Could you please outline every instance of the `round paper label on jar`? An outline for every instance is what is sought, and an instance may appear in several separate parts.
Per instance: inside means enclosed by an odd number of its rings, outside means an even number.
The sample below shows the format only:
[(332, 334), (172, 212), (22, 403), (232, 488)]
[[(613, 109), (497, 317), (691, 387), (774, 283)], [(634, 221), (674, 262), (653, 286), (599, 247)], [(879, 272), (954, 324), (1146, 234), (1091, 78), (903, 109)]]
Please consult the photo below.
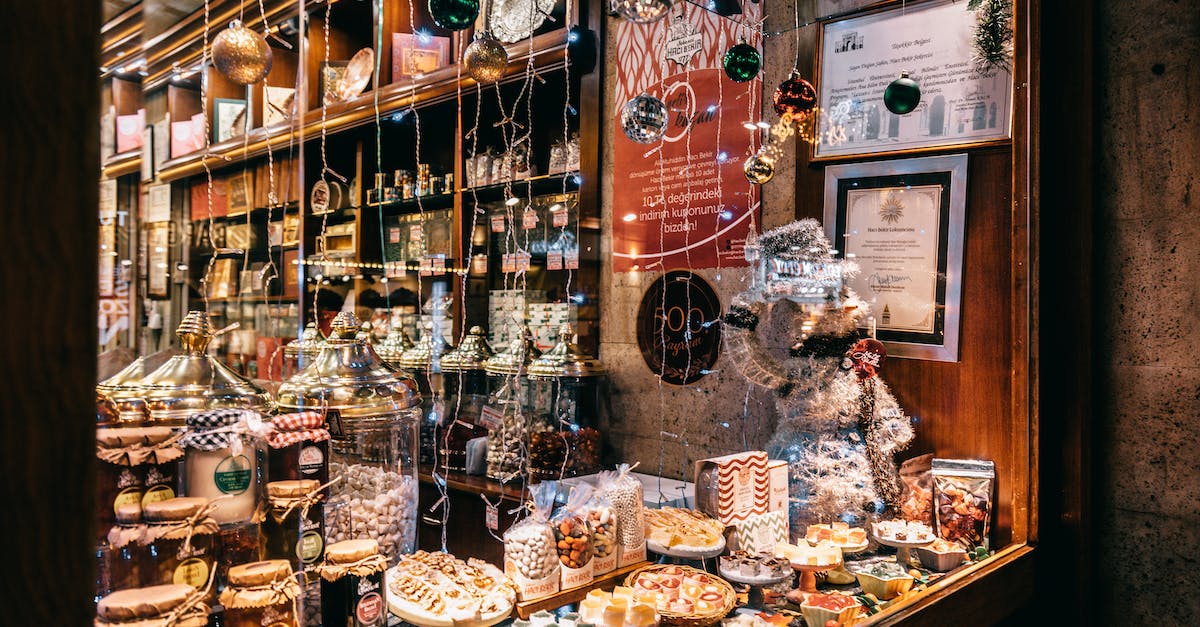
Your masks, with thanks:
[(361, 625), (375, 625), (379, 620), (382, 615), (383, 601), (381, 595), (376, 592), (371, 592), (361, 598), (358, 603), (356, 609), (355, 614), (358, 621)]
[(302, 448), (299, 455), (299, 463), (300, 469), (303, 474), (310, 475), (318, 472), (322, 466), (324, 461), (324, 455), (320, 448), (316, 446), (309, 445)]
[(123, 505), (135, 505), (143, 502), (142, 497), (142, 487), (130, 487), (122, 490), (115, 496), (113, 504), (114, 514)]
[(322, 555), (323, 545), (323, 541), (321, 535), (315, 531), (310, 531), (303, 534), (303, 535), (297, 543), (296, 550), (297, 555), (303, 563), (308, 564), (315, 562)]
[(247, 490), (251, 482), (251, 464), (249, 458), (243, 455), (225, 457), (215, 468), (213, 479), (216, 486), (223, 494), (241, 494)]
[(330, 190), (327, 182), (323, 179), (317, 181), (313, 187), (310, 196), (310, 206), (313, 213), (323, 213), (328, 211), (330, 203)]
[(194, 557), (185, 560), (179, 564), (174, 571), (172, 581), (175, 584), (185, 584), (197, 589), (201, 589), (207, 585), (209, 573), (209, 565), (205, 560)]
[(141, 498), (141, 503), (143, 507), (149, 504), (166, 500), (176, 497), (175, 492), (170, 486), (164, 485), (157, 485), (148, 489)]

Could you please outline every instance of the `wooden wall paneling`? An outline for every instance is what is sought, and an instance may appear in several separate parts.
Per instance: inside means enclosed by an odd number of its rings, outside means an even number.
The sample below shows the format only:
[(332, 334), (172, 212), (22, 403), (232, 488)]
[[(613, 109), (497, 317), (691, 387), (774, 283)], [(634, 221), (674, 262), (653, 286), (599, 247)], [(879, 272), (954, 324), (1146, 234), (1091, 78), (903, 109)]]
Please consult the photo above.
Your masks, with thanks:
[(5, 4), (4, 15), (8, 28), (0, 46), (7, 63), (4, 88), (0, 93), (0, 164), (0, 192), (8, 206), (0, 214), (0, 233), (6, 234), (0, 277), (0, 335), (0, 369), (6, 386), (0, 401), (5, 430), (0, 459), (0, 497), (12, 507), (0, 527), (11, 541), (6, 549), (7, 573), (0, 595), (5, 625), (85, 625), (93, 622), (94, 561), (94, 432), (97, 332), (97, 291), (99, 132), (98, 87), (100, 3), (24, 2)]
[(331, 13), (332, 25), (326, 30), (324, 10), (318, 10), (309, 17), (308, 28), (308, 52), (306, 64), (308, 103), (308, 110), (319, 110), (322, 106), (322, 95), (320, 91), (320, 69), (326, 59), (325, 55), (327, 30), (329, 52), (328, 61), (348, 61), (357, 50), (371, 42), (364, 32), (359, 38), (343, 29), (341, 25), (346, 20), (340, 19), (342, 12), (354, 6), (344, 3), (333, 3)]
[(167, 106), (171, 122), (188, 120), (196, 114), (201, 112), (200, 91), (183, 85), (169, 84), (166, 89), (167, 99)]
[(118, 116), (134, 114), (143, 107), (143, 96), (141, 86), (139, 82), (115, 77), (111, 79), (113, 104)]

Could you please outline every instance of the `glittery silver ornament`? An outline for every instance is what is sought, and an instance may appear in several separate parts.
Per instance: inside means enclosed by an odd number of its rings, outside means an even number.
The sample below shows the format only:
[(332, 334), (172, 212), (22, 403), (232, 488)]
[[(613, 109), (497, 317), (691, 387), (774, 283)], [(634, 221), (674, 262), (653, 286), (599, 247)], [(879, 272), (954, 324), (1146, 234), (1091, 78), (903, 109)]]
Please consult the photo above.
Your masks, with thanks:
[(464, 52), (463, 61), (467, 73), (475, 80), (480, 83), (494, 83), (502, 77), (508, 64), (508, 55), (503, 45), (487, 32), (476, 34), (475, 39), (469, 44)]
[(249, 85), (257, 82), (266, 77), (272, 66), (273, 54), (264, 37), (248, 28), (240, 20), (233, 20), (228, 27), (214, 38), (211, 49), (214, 64), (218, 71), (232, 82), (241, 85)]
[(622, 109), (621, 118), (622, 129), (628, 138), (638, 143), (647, 144), (658, 141), (664, 135), (669, 119), (667, 108), (662, 100), (646, 94), (642, 94), (627, 102)]
[(758, 152), (747, 159), (743, 166), (743, 170), (746, 177), (749, 182), (761, 185), (770, 181), (773, 177), (775, 173), (775, 160), (762, 152)]
[(627, 20), (640, 24), (647, 24), (655, 22), (666, 16), (672, 7), (672, 0), (612, 0), (612, 9)]

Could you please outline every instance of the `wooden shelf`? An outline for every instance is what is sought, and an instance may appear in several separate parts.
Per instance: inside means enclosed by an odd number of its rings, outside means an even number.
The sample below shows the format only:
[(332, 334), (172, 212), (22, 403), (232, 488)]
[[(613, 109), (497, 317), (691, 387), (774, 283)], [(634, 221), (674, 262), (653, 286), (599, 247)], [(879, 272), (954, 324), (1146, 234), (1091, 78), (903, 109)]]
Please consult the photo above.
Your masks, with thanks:
[(102, 178), (109, 179), (135, 173), (140, 171), (142, 150), (140, 148), (122, 153), (115, 154), (103, 160), (101, 170), (101, 174)]
[(545, 598), (516, 604), (516, 614), (523, 619), (528, 619), (533, 613), (543, 610), (550, 611), (568, 604), (577, 603), (583, 600), (591, 590), (606, 588), (618, 585), (631, 573), (650, 564), (649, 560), (636, 563), (622, 567), (596, 578), (590, 584), (564, 590)]
[[(514, 482), (506, 484), (490, 479), (485, 476), (474, 476), (455, 471), (450, 471), (441, 473), (446, 482), (446, 488), (474, 494), (483, 494), (491, 498), (499, 497), (510, 501), (519, 503), (523, 501), (524, 497), (520, 482)], [(419, 469), (418, 478), (420, 482), (432, 485), (437, 485), (432, 475), (432, 467), (428, 465), (422, 465)]]
[(241, 297), (223, 297), (219, 298), (213, 297), (208, 299), (208, 303), (256, 303), (279, 304), (290, 304), (298, 302), (297, 297), (287, 296), (274, 296), (250, 295)]
[[(253, 129), (245, 136), (210, 145), (206, 154), (199, 152), (172, 159), (162, 163), (158, 176), (165, 182), (204, 172), (205, 159), (210, 167), (224, 168), (251, 157), (266, 153), (268, 146), (275, 150), (303, 136), (307, 139), (319, 138), (322, 125), (322, 110), (315, 109), (304, 115), (299, 129), (278, 125), (272, 127)], [(460, 83), (457, 66), (451, 65), (414, 80), (389, 84), (378, 89), (378, 112), (381, 117), (411, 106), (424, 106), (457, 97), (459, 91), (475, 85), (473, 79), (463, 76)], [(529, 44), (525, 42), (508, 46), (510, 60), (506, 81), (523, 75), (531, 53), (537, 70), (556, 69), (564, 64), (566, 31), (559, 30), (534, 37), (532, 54)], [(335, 133), (374, 122), (376, 113), (376, 90), (366, 92), (351, 100), (328, 107), (325, 116), (326, 133)]]

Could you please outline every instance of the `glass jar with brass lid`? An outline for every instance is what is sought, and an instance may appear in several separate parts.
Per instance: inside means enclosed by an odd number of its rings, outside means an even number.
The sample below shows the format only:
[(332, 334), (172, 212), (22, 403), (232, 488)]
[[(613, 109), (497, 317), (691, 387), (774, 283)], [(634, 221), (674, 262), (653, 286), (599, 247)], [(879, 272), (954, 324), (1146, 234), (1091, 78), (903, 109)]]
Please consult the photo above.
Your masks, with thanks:
[(143, 396), (142, 380), (145, 374), (144, 369), (145, 357), (140, 357), (111, 377), (97, 384), (96, 391), (105, 396), (115, 405), (120, 426), (138, 426), (144, 423), (148, 418), (148, 414)]
[(530, 438), (530, 471), (533, 478), (550, 479), (590, 474), (599, 471), (602, 437), (598, 429), (605, 406), (600, 391), (606, 372), (600, 361), (583, 353), (576, 344), (573, 328), (568, 324), (561, 328), (556, 345), (531, 363), (527, 374), (533, 385), (533, 417)]
[(219, 525), (209, 515), (214, 507), (206, 499), (197, 497), (178, 497), (147, 505), (141, 512), (145, 526), (139, 541), (144, 551), (144, 561), (141, 567), (143, 582), (154, 584), (185, 584), (197, 590), (208, 590), (206, 597), (210, 602), (215, 596), (216, 586), (209, 583), (215, 577), (217, 548), (214, 541)]
[(434, 464), (437, 457), (438, 430), (443, 426), (445, 418), (445, 405), (441, 393), (443, 386), (443, 374), (441, 360), (444, 355), (453, 349), (453, 345), (437, 330), (431, 330), (416, 342), (415, 346), (403, 353), (397, 363), (398, 367), (411, 374), (417, 385), (422, 399), (420, 427), (420, 464)]
[(203, 627), (208, 624), (210, 609), (208, 603), (196, 589), (186, 584), (166, 584), (117, 591), (101, 599), (97, 605), (96, 627), (134, 626), (139, 627)]
[(315, 480), (286, 480), (267, 483), (269, 506), (261, 526), (262, 554), (264, 559), (286, 559), (295, 571), (303, 571), (315, 565), (321, 558), (324, 548), (324, 520), (322, 504), (324, 495), (319, 482)]
[(220, 595), (219, 600), (224, 609), (222, 624), (226, 627), (300, 627), (298, 599), (301, 593), (301, 587), (294, 577), (290, 563), (285, 560), (268, 560), (232, 566), (228, 572), (228, 584)]
[(141, 384), (150, 420), (157, 425), (184, 427), (188, 415), (215, 408), (246, 408), (269, 414), (272, 406), (270, 397), (263, 389), (244, 378), (207, 353), (213, 334), (207, 314), (199, 311), (189, 311), (175, 332), (180, 339), (183, 352), (172, 357), (160, 367), (146, 376)]
[(391, 561), (410, 551), (415, 543), (417, 496), (417, 421), (420, 415), (420, 401), (415, 382), (382, 363), (370, 345), (355, 338), (360, 324), (353, 314), (342, 311), (331, 322), (332, 331), (320, 354), (308, 367), (279, 387), (278, 406), (285, 411), (315, 411), (324, 415), (331, 437), (329, 474), (336, 482), (330, 487), (325, 519), (327, 542), (358, 538), (376, 539), (382, 551)]
[(376, 353), (385, 363), (394, 368), (400, 369), (400, 361), (404, 353), (413, 348), (415, 344), (399, 324), (394, 324), (382, 342), (374, 346)]
[(506, 350), (495, 355), (485, 363), (485, 369), (491, 381), (492, 392), (487, 409), (481, 415), (481, 422), (489, 431), (487, 462), (487, 476), (498, 481), (509, 481), (525, 475), (528, 458), (526, 451), (529, 439), (529, 420), (532, 408), (532, 387), (527, 377), (527, 368), (542, 354), (537, 348), (528, 327), (523, 326), (519, 335), (512, 340)]
[(443, 434), (438, 437), (447, 469), (466, 470), (466, 446), (471, 439), (487, 436), (487, 429), (480, 424), (481, 413), (488, 400), (490, 383), (485, 367), (488, 360), (494, 356), (494, 352), (487, 340), (485, 331), (479, 326), (473, 326), (468, 331), (460, 345), (442, 357), (443, 389), (447, 416)]
[(287, 379), (299, 372), (310, 363), (319, 353), (324, 340), (315, 322), (309, 322), (301, 335), (300, 339), (290, 342), (283, 347), (284, 358), (283, 363), (283, 378)]

